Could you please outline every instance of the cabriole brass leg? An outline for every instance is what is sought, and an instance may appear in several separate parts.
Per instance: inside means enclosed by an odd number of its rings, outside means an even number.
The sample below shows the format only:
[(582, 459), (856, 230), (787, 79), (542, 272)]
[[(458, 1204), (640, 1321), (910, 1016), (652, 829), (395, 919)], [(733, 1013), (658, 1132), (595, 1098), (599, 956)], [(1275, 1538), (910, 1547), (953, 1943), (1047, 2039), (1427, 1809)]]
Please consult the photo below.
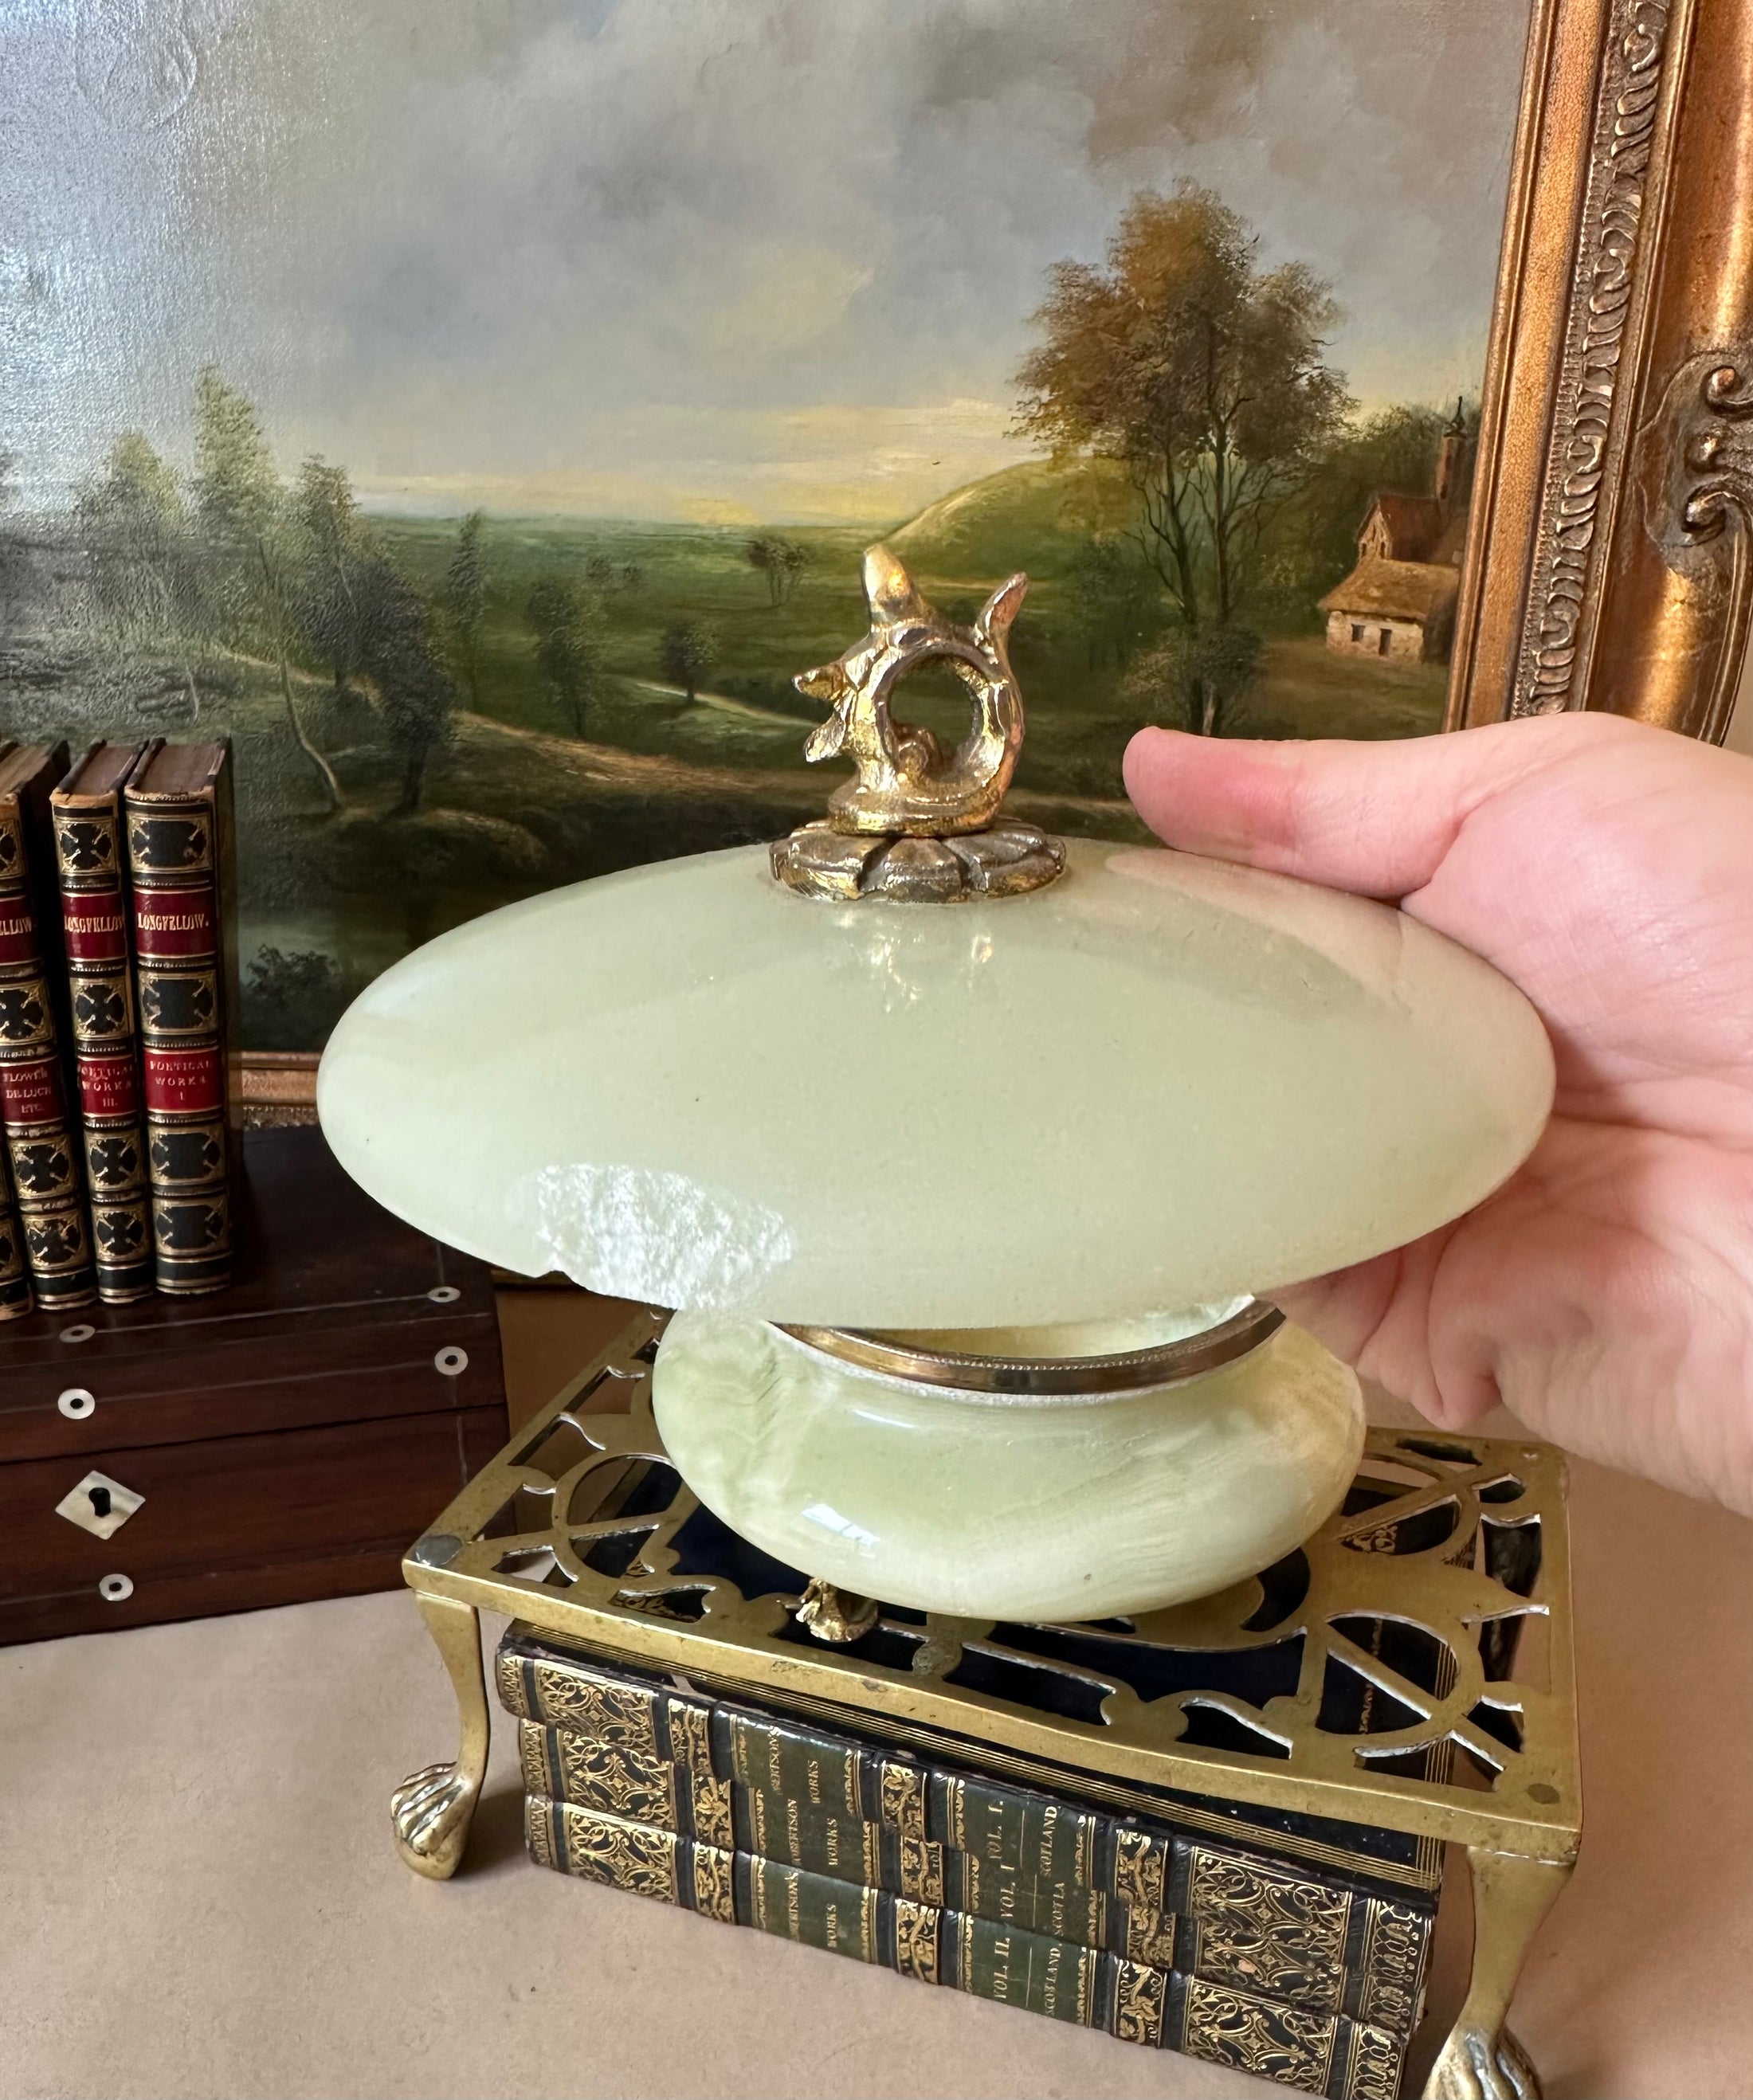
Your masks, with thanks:
[(1474, 1912), (1474, 1945), (1469, 1988), (1459, 2014), (1425, 2085), (1424, 2100), (1539, 2100), (1541, 2089), (1534, 2067), (1504, 2022), (1529, 1943), (1570, 1876), (1571, 1864), (1468, 1848)]
[(474, 1608), (446, 1599), (416, 1592), (417, 1601), (448, 1673), (458, 1705), (460, 1750), (456, 1762), (435, 1764), (412, 1775), (392, 1794), (392, 1811), (398, 1850), (405, 1864), (422, 1875), (439, 1880), (453, 1876), (465, 1850), (487, 1763), (490, 1723), (481, 1654), (479, 1615)]

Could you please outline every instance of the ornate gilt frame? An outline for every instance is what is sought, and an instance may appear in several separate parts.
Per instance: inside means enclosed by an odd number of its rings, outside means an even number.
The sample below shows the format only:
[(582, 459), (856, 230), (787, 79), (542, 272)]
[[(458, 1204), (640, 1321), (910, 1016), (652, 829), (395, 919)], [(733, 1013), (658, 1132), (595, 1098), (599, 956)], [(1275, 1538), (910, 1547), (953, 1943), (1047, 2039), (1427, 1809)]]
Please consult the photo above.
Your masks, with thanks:
[(1720, 743), (1728, 730), (1742, 669), (1753, 585), (1753, 42), (1751, 0), (1534, 0), (1482, 407), (1480, 451), (1451, 663), (1448, 727), (1583, 708), (1619, 712)]

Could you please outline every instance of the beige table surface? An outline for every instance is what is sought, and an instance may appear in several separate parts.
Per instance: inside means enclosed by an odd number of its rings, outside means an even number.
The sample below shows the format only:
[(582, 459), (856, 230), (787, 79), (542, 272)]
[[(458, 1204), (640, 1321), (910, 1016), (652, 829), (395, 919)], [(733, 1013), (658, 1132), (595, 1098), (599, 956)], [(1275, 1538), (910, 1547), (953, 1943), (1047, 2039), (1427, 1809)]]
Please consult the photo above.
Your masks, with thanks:
[[(509, 1729), (501, 1729), (470, 1864), (452, 1884), (429, 1884), (400, 1867), (389, 1842), (386, 1793), (410, 1768), (453, 1753), (450, 1695), (408, 1599), (393, 1594), (0, 1651), (0, 2093), (6, 2100), (199, 2096), (995, 2095), (1242, 2096), (1278, 2089), (554, 1876), (523, 1859)], [(1553, 2097), (1753, 2095), (1753, 1526), (1583, 1464), (1572, 1489), (1587, 1825), (1581, 1866), (1532, 1953), (1516, 2017)], [(576, 1300), (517, 1293), (505, 1311), (509, 1382), (526, 1410), (563, 1383), (601, 1318)], [(1446, 1912), (1440, 1983), (1450, 1990), (1465, 1952), (1464, 1903)]]

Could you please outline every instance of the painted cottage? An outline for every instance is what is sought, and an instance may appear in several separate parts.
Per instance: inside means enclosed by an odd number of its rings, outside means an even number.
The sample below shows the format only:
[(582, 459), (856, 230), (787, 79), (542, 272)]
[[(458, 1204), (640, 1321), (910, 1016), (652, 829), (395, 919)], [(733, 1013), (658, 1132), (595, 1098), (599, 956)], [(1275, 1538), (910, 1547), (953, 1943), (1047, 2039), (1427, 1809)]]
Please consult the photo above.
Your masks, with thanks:
[(1318, 602), (1327, 617), (1327, 646), (1336, 651), (1406, 661), (1437, 660), (1446, 656), (1452, 631), (1467, 515), (1457, 496), (1465, 431), (1458, 404), (1456, 417), (1443, 434), (1438, 452), (1433, 492), (1424, 496), (1385, 490), (1376, 494), (1359, 530), (1358, 563), (1348, 576)]

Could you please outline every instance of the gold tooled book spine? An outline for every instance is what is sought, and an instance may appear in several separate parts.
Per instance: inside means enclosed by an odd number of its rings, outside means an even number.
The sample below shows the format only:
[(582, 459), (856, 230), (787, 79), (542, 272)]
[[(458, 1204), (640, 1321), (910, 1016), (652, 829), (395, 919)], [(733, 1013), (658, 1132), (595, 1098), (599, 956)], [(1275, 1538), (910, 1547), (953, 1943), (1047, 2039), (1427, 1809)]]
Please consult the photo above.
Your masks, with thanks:
[[(1414, 1908), (1434, 1908), (1442, 1883), (1443, 1845), (1430, 1837), (1399, 1842), (1395, 1833), (1358, 1825), (1362, 1845), (1342, 1842), (1340, 1826), (1322, 1819), (1256, 1817), (1243, 1802), (1222, 1804), (1177, 1794), (1163, 1803), (1106, 1772), (1084, 1769), (1075, 1782), (1087, 1806), (1118, 1831), (1133, 1830), (1148, 1844), (1161, 1847), (1166, 1840), (1152, 1825), (1173, 1824), (1190, 1843), (1203, 1838), (1272, 1855), (1316, 1880), (1363, 1883)], [(746, 1686), (690, 1665), (688, 1696), (697, 1719), (711, 1715), (714, 1704), (757, 1704), (781, 1726), (820, 1725), (865, 1740), (883, 1767), (884, 1802), (878, 1819), (910, 1827), (887, 1800), (890, 1783), (895, 1782), (900, 1802), (922, 1801), (925, 1771), (940, 1762), (946, 1767), (961, 1763), (955, 1743), (935, 1730), (872, 1710), (850, 1714), (831, 1701), (769, 1685), (753, 1696)], [(503, 1640), (513, 1663), (541, 1655), (559, 1669), (625, 1683), (630, 1674), (627, 1657), (592, 1640), (567, 1639), (559, 1654), (551, 1637), (514, 1622)], [(1025, 1791), (1054, 1791), (1059, 1776), (1044, 1779), (1026, 1754), (987, 1740), (978, 1746), (982, 1770)], [(521, 1694), (507, 1689), (506, 1708), (527, 1718), (544, 1718), (538, 1702), (525, 1709), (515, 1703)], [(1104, 1861), (1104, 1886), (1118, 1893), (1111, 1854)], [(1391, 1850), (1380, 1850), (1375, 1841), (1391, 1841)]]
[(526, 1835), (537, 1864), (883, 1967), (916, 1980), (938, 1983), (1088, 2026), (1108, 2027), (1117, 1962), (1112, 1955), (898, 1898), (887, 1891), (740, 1851), (730, 1852), (594, 1811), (532, 1798), (526, 1802)]
[[(519, 1654), (508, 1644), (498, 1656), (499, 1692), (510, 1711), (559, 1724), (554, 1757), (568, 1735), (601, 1742), (595, 1775), (578, 1767), (573, 1798), (614, 1813), (631, 1779), (606, 1754), (659, 1760), (666, 1754), (709, 1783), (696, 1798), (716, 1799), (717, 1824), (693, 1832), (819, 1871), (879, 1882), (893, 1893), (1112, 1951), (1144, 1967), (1172, 1968), (1320, 2013), (1340, 2011), (1409, 2036), (1418, 2020), (1433, 1908), (1397, 1903), (1213, 1842), (1164, 1836), (1018, 1789), (906, 1764), (859, 1745), (834, 1744), (785, 1722), (561, 1659)], [(747, 1802), (731, 1802), (719, 1772), (811, 1787), (813, 1801), (748, 1785)], [(818, 1803), (858, 1799), (867, 1822), (894, 1833), (897, 1822), (935, 1834), (879, 1839)], [(651, 1818), (691, 1828), (659, 1804)], [(1026, 1872), (1028, 1864), (1062, 1873), (1057, 1881)], [(867, 1850), (877, 1853), (876, 1873), (862, 1864)], [(1080, 1875), (1092, 1875), (1106, 1885), (1093, 1891)], [(669, 1785), (648, 1773), (641, 1784)]]
[(1196, 1977), (1174, 1977), (1163, 2011), (1158, 2045), (1331, 2100), (1398, 2100), (1406, 2049), (1406, 2038), (1357, 2022), (1342, 2013), (1322, 2014)]
[(532, 1793), (525, 1798), (526, 1842), (537, 1864), (895, 1970), (896, 1974), (1102, 2030), (1137, 2045), (1172, 2049), (1336, 2100), (1397, 2100), (1403, 2066), (1405, 2038), (1337, 2013), (1318, 2013), (1205, 1979), (1137, 1964), (1112, 1953), (907, 1898)]
[(3, 1147), (0, 1147), (0, 1322), (22, 1317), (34, 1310), (34, 1298), (24, 1251), (24, 1236), (14, 1202), (10, 1174)]
[(64, 1312), (91, 1304), (96, 1295), (82, 1175), (73, 1124), (64, 1048), (64, 982), (48, 798), (68, 765), (64, 746), (0, 748), (0, 1114), (24, 1258), (37, 1305), (46, 1311)]
[(577, 1733), (522, 1720), (518, 1727), (525, 1788), (591, 1811), (620, 1815), (833, 1878), (854, 1880), (910, 1900), (950, 1907), (1056, 1938), (1135, 1954), (1169, 1965), (1172, 1959), (1174, 1921), (1157, 1916), (1143, 1931), (1118, 1903), (1088, 1890), (1037, 1883), (868, 1819), (825, 1813), (796, 1799), (719, 1780), (711, 1773)]
[[(930, 1868), (922, 1873), (910, 1856), (916, 1844), (870, 1821), (814, 1815), (797, 1801), (729, 1784), (669, 1760), (528, 1721), (519, 1723), (519, 1752), (527, 1790), (582, 1809), (649, 1824), (691, 1839), (1010, 1927), (1122, 1955), (1131, 1969), (1164, 1971), (1178, 1967), (1206, 1983), (1322, 2014), (1344, 2012), (1406, 2036), (1416, 2024), (1425, 1938), (1418, 1912), (1273, 1872), (1243, 1858), (1201, 1846), (1192, 1851), (1184, 1894), (1186, 1915), (1138, 1911), (1060, 1886), (1034, 1884), (927, 1841), (916, 1841)], [(1146, 1871), (1128, 1882), (1144, 1901), (1161, 1901), (1163, 1880)], [(1122, 1848), (1128, 1868), (1139, 1864), (1137, 1848)]]
[(232, 1228), (225, 1044), (227, 1024), (223, 869), (227, 857), (229, 753), (225, 745), (170, 747), (155, 742), (146, 752), (123, 791), (130, 883), (157, 1290), (172, 1296), (204, 1294), (225, 1287), (232, 1275)]
[(94, 745), (51, 796), (55, 860), (65, 935), (74, 1075), (98, 1294), (106, 1304), (128, 1304), (152, 1295), (155, 1282), (131, 960), (130, 915), (126, 886), (121, 782), (139, 758), (140, 746)]

